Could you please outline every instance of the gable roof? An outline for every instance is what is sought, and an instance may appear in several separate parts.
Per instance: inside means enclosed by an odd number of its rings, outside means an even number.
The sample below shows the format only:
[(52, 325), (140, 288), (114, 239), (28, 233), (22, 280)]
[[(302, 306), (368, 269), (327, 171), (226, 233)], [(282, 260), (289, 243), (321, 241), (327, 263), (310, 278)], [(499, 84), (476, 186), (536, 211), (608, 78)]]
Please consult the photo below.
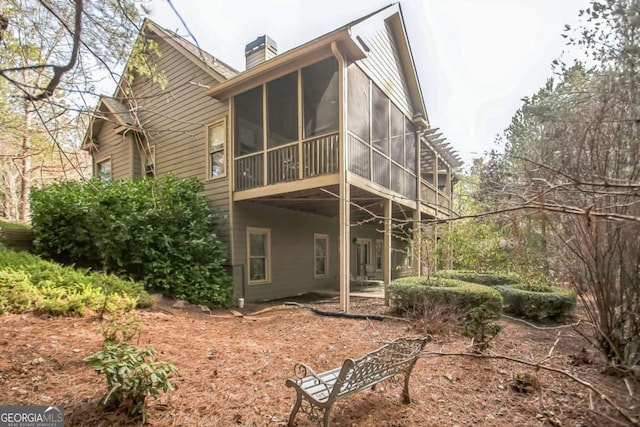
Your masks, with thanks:
[(407, 36), (401, 9), (399, 3), (394, 3), (379, 9), (295, 48), (281, 54), (241, 73), (230, 79), (208, 90), (207, 94), (218, 99), (223, 99), (250, 87), (253, 82), (264, 78), (265, 74), (274, 74), (288, 64), (306, 55), (321, 52), (330, 52), (330, 46), (332, 42), (337, 42), (344, 49), (351, 59), (356, 61), (368, 58), (367, 48), (357, 36), (360, 27), (369, 21), (393, 18), (389, 27), (398, 46), (399, 57), (405, 73), (409, 91), (413, 100), (416, 113), (427, 117), (426, 110)]
[(354, 26), (395, 5), (388, 5), (365, 16), (357, 19), (347, 24), (297, 47), (278, 55), (271, 59), (266, 61), (239, 74), (233, 78), (214, 87), (207, 91), (207, 94), (217, 99), (224, 99), (247, 88), (256, 80), (264, 79), (265, 75), (273, 74), (293, 61), (318, 52), (324, 50), (327, 56), (331, 55), (330, 46), (332, 42), (337, 42), (347, 51), (352, 59), (360, 59), (366, 57), (364, 50), (355, 40), (350, 37), (350, 29)]
[(191, 61), (198, 65), (219, 81), (232, 78), (238, 74), (237, 70), (205, 51), (176, 33), (164, 28), (163, 28), (149, 18), (145, 18), (144, 24), (141, 31), (148, 29), (156, 34)]
[(121, 127), (125, 128), (129, 128), (133, 125), (134, 121), (128, 108), (117, 100), (113, 98), (101, 96), (93, 113), (82, 143), (81, 148), (87, 150), (92, 150), (94, 137), (99, 134), (105, 121), (112, 122)]
[[(202, 69), (218, 81), (225, 81), (237, 75), (238, 71), (177, 34), (160, 26), (149, 18), (145, 18), (137, 38), (143, 37), (148, 30), (160, 37), (188, 60)], [(130, 128), (135, 123), (128, 107), (117, 100), (117, 95), (122, 93), (121, 88), (122, 81), (126, 78), (127, 65), (123, 73), (112, 97), (101, 96), (91, 117), (90, 122), (81, 145), (81, 149), (90, 150), (93, 145), (93, 138), (98, 135), (105, 121), (110, 121), (122, 127)]]

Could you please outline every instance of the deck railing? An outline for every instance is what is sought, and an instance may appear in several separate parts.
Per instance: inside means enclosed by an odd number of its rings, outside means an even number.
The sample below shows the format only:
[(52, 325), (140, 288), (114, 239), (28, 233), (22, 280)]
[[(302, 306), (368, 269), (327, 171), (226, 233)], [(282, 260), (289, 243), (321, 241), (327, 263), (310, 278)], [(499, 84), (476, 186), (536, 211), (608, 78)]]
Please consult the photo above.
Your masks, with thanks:
[(430, 183), (423, 179), (421, 179), (421, 196), (422, 202), (429, 204), (445, 207), (449, 207), (450, 202), (450, 198), (447, 194), (440, 190), (436, 188)]
[(258, 153), (235, 160), (235, 190), (243, 190), (263, 186), (263, 153)]
[(303, 174), (303, 178), (313, 177), (314, 176), (334, 173), (338, 172), (339, 150), (339, 138), (337, 133), (305, 141), (302, 143), (304, 164)]
[(339, 156), (339, 141), (338, 132), (321, 136), (270, 149), (266, 151), (266, 157), (264, 151), (235, 159), (235, 190), (239, 191), (269, 185), (338, 172)]
[(298, 172), (299, 160), (298, 156), (299, 148), (297, 143), (295, 144), (277, 148), (267, 152), (267, 185), (295, 180), (298, 179)]

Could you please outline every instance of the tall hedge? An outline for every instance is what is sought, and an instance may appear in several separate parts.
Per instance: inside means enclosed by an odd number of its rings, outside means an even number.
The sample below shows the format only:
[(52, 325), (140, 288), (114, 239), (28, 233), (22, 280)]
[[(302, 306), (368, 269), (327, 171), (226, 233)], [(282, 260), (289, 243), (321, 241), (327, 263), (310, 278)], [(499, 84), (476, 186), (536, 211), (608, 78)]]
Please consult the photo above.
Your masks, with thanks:
[(182, 179), (169, 176), (157, 180), (149, 179), (120, 180), (109, 183), (92, 180), (84, 183), (66, 182), (33, 191), (31, 199), (32, 223), (35, 236), (35, 249), (41, 255), (57, 261), (98, 269), (143, 282), (148, 288), (198, 304), (224, 304), (230, 296), (231, 280), (225, 273), (224, 265), (227, 259), (227, 252), (218, 236), (218, 219), (207, 198), (201, 193), (202, 185), (196, 178)]

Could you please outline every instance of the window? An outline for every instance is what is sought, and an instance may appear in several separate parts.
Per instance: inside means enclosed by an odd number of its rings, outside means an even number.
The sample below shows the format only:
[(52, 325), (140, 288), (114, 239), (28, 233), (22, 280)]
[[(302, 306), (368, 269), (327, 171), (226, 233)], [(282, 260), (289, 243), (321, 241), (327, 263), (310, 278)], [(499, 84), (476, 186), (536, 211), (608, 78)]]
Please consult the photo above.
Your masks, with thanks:
[(225, 149), (226, 135), (226, 122), (223, 120), (208, 126), (207, 130), (208, 164), (208, 178), (212, 178), (221, 177), (226, 175)]
[(241, 156), (263, 150), (263, 85), (255, 88), (234, 97), (235, 129), (235, 152), (236, 156)]
[(383, 153), (387, 155), (389, 154), (388, 140), (389, 124), (389, 103), (388, 99), (384, 94), (377, 86), (373, 85), (372, 92), (372, 142), (374, 147)]
[(151, 146), (148, 151), (145, 151), (144, 158), (144, 171), (146, 177), (151, 177), (151, 178), (155, 177), (155, 146)]
[(248, 228), (247, 231), (248, 260), (249, 284), (257, 284), (270, 282), (270, 229)]
[(267, 104), (268, 126), (268, 147), (270, 148), (298, 140), (298, 75), (296, 71), (283, 77), (267, 83)]
[(369, 143), (370, 141), (370, 83), (369, 79), (359, 67), (353, 64), (348, 67), (348, 120), (349, 130), (363, 141)]
[(329, 246), (328, 241), (328, 235), (322, 234), (314, 234), (314, 275), (316, 278), (321, 277), (326, 277), (328, 274), (328, 250)]
[(376, 254), (376, 260), (375, 258), (376, 266), (376, 271), (382, 271), (383, 269), (383, 240), (376, 240), (376, 248), (375, 246)]
[(96, 165), (96, 176), (99, 180), (104, 181), (112, 181), (112, 171), (111, 158), (105, 160), (97, 162)]
[(305, 138), (338, 130), (339, 107), (338, 100), (338, 82), (337, 61), (333, 58), (329, 58), (325, 60), (302, 69), (303, 100), (304, 134)]

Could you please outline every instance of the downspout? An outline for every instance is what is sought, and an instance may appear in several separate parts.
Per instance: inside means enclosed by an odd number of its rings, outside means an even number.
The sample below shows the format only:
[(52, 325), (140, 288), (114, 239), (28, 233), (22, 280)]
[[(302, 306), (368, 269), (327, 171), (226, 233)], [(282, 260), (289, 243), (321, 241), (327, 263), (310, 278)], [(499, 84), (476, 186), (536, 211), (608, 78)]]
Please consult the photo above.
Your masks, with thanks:
[(339, 186), (339, 269), (340, 295), (340, 307), (343, 312), (348, 313), (350, 308), (350, 270), (349, 266), (350, 262), (350, 192), (348, 180), (348, 163), (347, 128), (346, 124), (347, 118), (346, 73), (345, 60), (339, 50), (335, 41), (331, 41), (331, 50), (338, 63), (339, 79), (339, 161), (339, 175), (340, 179)]

